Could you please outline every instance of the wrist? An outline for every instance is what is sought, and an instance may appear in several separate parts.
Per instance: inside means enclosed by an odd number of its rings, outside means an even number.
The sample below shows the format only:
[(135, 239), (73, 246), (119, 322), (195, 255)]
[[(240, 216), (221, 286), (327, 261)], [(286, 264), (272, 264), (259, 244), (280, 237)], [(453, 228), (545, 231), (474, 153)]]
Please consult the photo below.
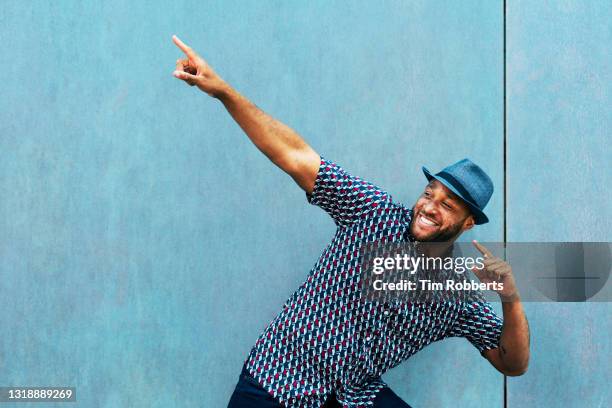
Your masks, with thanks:
[(218, 99), (222, 102), (225, 103), (229, 101), (234, 93), (234, 91), (230, 85), (224, 82), (215, 93), (214, 97)]
[(502, 295), (501, 292), (499, 295), (501, 299), (502, 302), (516, 302), (520, 301), (520, 296), (517, 289), (509, 294)]

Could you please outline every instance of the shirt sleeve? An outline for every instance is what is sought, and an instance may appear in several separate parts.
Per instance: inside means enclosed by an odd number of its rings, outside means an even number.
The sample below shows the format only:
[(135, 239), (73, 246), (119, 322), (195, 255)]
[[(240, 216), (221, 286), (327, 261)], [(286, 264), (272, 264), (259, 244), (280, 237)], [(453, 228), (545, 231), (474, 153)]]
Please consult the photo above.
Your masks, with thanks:
[(311, 194), (306, 193), (307, 200), (310, 204), (318, 206), (328, 213), (332, 218), (337, 226), (346, 226), (363, 217), (373, 210), (388, 202), (392, 202), (392, 197), (376, 185), (350, 174), (339, 165), (332, 161), (320, 156), (320, 165), (313, 190)]
[(473, 301), (465, 302), (464, 306), (459, 318), (453, 326), (451, 336), (465, 337), (473, 346), (477, 348), (481, 355), (487, 350), (497, 348), (499, 345), (503, 325), (503, 321), (493, 309), (491, 304), (480, 295)]

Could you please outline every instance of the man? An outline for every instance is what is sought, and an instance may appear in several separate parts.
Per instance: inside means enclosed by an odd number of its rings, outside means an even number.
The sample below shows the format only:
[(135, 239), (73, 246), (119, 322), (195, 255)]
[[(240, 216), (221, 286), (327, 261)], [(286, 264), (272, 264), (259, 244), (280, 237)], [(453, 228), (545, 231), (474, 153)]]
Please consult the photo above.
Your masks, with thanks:
[(492, 194), (493, 188), (490, 178), (470, 160), (464, 159), (434, 175), (422, 168), (429, 182), (413, 208), (409, 209), (394, 201), (390, 195), (375, 185), (350, 174), (337, 164), (319, 155), (293, 130), (266, 114), (231, 87), (192, 49), (174, 35), (173, 42), (186, 54), (186, 58), (177, 60), (174, 76), (220, 100), (253, 143), (275, 164), (292, 177), (305, 192), (308, 202), (325, 210), (337, 224), (337, 232), (301, 286), (285, 303), (281, 312), (261, 335), (249, 354), (229, 403), (229, 407), (310, 407), (333, 406), (356, 407), (409, 407), (381, 379), (381, 375), (432, 342), (451, 336), (465, 336), (497, 370), (511, 377), (526, 372), (529, 356), (529, 336), (527, 323), (509, 265), (474, 240), (475, 245), (484, 256), (484, 266), (473, 270), (481, 281), (504, 283), (498, 293), (503, 301), (503, 323), (487, 302), (456, 302), (444, 304), (406, 302), (399, 304), (367, 301), (360, 297), (358, 252), (362, 244), (376, 242), (454, 242), (462, 232), (489, 221), (482, 211)]

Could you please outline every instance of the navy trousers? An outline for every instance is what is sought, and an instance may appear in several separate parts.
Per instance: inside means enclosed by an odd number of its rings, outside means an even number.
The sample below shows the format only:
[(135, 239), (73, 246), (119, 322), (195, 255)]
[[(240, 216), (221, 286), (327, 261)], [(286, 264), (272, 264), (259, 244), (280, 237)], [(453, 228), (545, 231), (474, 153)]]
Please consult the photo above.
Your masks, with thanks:
[[(260, 385), (248, 372), (244, 365), (238, 381), (229, 402), (228, 408), (280, 408), (281, 406), (278, 401), (263, 388)], [(374, 404), (374, 408), (412, 408), (398, 396), (388, 387), (384, 387), (377, 394)], [(332, 395), (321, 408), (340, 408), (341, 406)]]

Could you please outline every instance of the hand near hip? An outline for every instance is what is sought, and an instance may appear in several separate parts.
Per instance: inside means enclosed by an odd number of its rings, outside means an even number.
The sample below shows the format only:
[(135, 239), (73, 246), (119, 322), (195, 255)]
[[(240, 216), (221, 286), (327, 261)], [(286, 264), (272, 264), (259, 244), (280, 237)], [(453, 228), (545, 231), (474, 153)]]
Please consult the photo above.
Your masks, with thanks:
[(472, 268), (472, 270), (481, 282), (486, 283), (495, 282), (503, 284), (503, 289), (495, 291), (500, 295), (502, 301), (510, 301), (518, 299), (518, 292), (510, 265), (499, 257), (496, 257), (485, 247), (473, 239), (473, 244), (482, 254), (484, 258), (484, 268)]
[(172, 74), (177, 78), (182, 80), (192, 86), (196, 86), (201, 90), (213, 97), (219, 98), (225, 90), (229, 87), (225, 82), (193, 49), (185, 44), (175, 34), (172, 38), (174, 43), (185, 53), (186, 59), (180, 59), (176, 61), (176, 69)]

